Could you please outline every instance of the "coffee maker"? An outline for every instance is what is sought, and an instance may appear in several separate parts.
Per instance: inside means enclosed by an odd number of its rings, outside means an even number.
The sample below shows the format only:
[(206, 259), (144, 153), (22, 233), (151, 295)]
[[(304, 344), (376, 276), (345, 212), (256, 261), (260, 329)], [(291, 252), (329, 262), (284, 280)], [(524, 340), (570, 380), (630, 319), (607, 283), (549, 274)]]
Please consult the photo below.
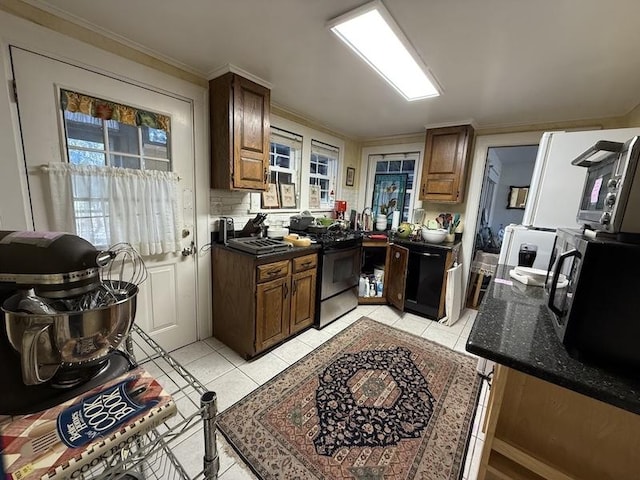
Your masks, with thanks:
[(526, 243), (522, 243), (520, 247), (518, 255), (518, 266), (532, 267), (535, 261), (537, 254), (537, 245)]
[(3, 369), (3, 393), (0, 397), (0, 415), (13, 415), (29, 413), (49, 408), (99, 385), (128, 371), (133, 365), (128, 355), (116, 349), (128, 335), (135, 316), (137, 284), (144, 279), (139, 276), (127, 278), (135, 283), (110, 275), (111, 269), (123, 256), (131, 258), (131, 246), (119, 245), (107, 251), (97, 250), (91, 243), (74, 235), (56, 232), (38, 232), (0, 231), (0, 303), (3, 315), (0, 330), (0, 363)]

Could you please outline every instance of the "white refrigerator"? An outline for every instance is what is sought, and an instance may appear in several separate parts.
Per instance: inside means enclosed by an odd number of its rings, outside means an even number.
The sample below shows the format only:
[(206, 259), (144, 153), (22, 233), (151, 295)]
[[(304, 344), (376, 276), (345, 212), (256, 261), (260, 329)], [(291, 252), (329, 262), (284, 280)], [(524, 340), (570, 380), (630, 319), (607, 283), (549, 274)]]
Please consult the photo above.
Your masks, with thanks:
[(518, 255), (521, 245), (525, 243), (536, 245), (538, 250), (533, 267), (543, 269), (548, 266), (555, 237), (555, 229), (559, 227), (580, 228), (576, 218), (587, 172), (586, 168), (571, 165), (572, 160), (591, 147), (599, 140), (604, 140), (624, 142), (636, 135), (640, 135), (640, 128), (628, 128), (624, 129), (600, 130), (573, 132), (547, 132), (543, 134), (539, 146), (524, 213), (522, 225), (511, 225), (506, 227), (498, 263), (510, 265), (518, 265)]

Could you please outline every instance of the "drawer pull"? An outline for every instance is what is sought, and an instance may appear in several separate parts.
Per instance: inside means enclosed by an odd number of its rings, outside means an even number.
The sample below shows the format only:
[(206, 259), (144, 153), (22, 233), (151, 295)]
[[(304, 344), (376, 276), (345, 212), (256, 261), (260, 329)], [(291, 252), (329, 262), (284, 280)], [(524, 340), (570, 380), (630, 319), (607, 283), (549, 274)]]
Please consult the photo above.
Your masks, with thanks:
[(312, 261), (307, 261), (301, 264), (302, 267), (307, 267), (313, 263)]
[(279, 270), (274, 270), (267, 272), (267, 275), (272, 276), (276, 275), (280, 273), (281, 273), (282, 269), (277, 269)]

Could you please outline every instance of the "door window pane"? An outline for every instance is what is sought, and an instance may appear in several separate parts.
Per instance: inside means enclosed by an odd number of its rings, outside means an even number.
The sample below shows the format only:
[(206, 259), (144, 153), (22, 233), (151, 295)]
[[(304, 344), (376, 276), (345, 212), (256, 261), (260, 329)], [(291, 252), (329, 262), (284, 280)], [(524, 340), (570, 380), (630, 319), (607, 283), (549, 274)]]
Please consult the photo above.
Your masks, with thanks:
[(168, 148), (169, 138), (167, 134), (168, 133), (163, 130), (151, 128), (143, 125), (142, 129), (143, 147), (143, 155), (146, 156), (165, 159), (169, 159), (169, 146)]
[(69, 149), (69, 159), (70, 163), (78, 165), (106, 166), (106, 158), (104, 153), (86, 150)]
[(107, 121), (109, 145), (111, 151), (121, 153), (127, 153), (135, 155), (139, 155), (139, 143), (138, 132), (139, 128), (135, 126), (123, 124), (115, 121)]
[(120, 155), (110, 155), (111, 162), (111, 166), (127, 168), (134, 169), (140, 169), (140, 157), (132, 157)]
[(104, 140), (103, 123), (101, 119), (96, 118), (77, 112), (72, 112), (64, 111), (65, 127), (68, 145), (95, 149), (104, 150)]
[(145, 168), (149, 170), (170, 171), (170, 163), (167, 161), (158, 160), (152, 159), (145, 159)]

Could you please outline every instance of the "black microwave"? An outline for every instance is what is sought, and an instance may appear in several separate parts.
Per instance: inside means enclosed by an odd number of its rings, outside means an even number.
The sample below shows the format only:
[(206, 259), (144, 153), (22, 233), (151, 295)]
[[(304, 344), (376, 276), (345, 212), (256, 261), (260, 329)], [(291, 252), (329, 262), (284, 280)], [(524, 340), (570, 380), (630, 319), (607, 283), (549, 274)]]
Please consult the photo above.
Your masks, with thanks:
[(640, 371), (640, 245), (620, 242), (612, 239), (591, 238), (584, 235), (578, 230), (558, 229), (553, 250), (545, 288), (546, 299), (555, 330), (571, 356), (604, 367), (608, 366), (636, 372)]

